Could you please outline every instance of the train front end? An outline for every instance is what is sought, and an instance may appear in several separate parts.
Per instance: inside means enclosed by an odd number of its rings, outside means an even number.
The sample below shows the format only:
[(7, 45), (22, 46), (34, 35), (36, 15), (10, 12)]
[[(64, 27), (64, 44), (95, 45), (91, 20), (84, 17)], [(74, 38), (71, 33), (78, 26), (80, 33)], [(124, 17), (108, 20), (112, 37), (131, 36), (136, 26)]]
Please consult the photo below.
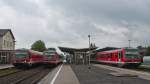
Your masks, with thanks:
[(45, 65), (52, 66), (57, 65), (58, 57), (56, 51), (52, 51), (49, 50), (45, 51), (44, 51), (43, 55), (44, 53), (44, 59), (43, 64)]
[(124, 57), (125, 59), (124, 60), (125, 66), (133, 67), (137, 67), (143, 63), (143, 55), (142, 57), (139, 53), (139, 50), (137, 49), (126, 48), (125, 50), (124, 48)]
[(17, 67), (25, 67), (30, 66), (29, 62), (30, 64), (29, 54), (28, 50), (16, 50), (15, 53), (15, 59), (13, 63), (14, 66)]

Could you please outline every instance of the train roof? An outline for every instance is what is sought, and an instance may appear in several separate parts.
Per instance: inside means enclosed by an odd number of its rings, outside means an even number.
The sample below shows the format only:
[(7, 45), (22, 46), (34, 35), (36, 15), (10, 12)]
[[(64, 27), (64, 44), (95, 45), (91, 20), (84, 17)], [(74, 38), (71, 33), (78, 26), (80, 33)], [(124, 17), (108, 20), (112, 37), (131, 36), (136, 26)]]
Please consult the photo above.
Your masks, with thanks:
[(43, 55), (42, 54), (44, 53), (38, 51), (30, 50), (31, 49), (27, 50), (32, 53), (39, 54)]
[(16, 51), (28, 51), (32, 53), (41, 54), (43, 53), (41, 52), (29, 49), (21, 48), (23, 49), (16, 49)]
[(25, 48), (21, 48), (19, 49), (15, 49), (18, 50), (29, 50)]
[(136, 48), (116, 48), (106, 47), (108, 48), (104, 48), (96, 52), (101, 53), (108, 53), (120, 51), (123, 49), (135, 50), (139, 50)]
[(104, 48), (95, 50), (98, 52), (107, 51), (113, 50), (120, 49), (122, 48), (110, 47), (106, 47)]
[(49, 48), (46, 50), (52, 50), (56, 51), (56, 49), (54, 48)]
[(98, 52), (99, 53), (108, 53), (120, 51), (124, 48), (120, 48), (120, 49), (111, 50)]

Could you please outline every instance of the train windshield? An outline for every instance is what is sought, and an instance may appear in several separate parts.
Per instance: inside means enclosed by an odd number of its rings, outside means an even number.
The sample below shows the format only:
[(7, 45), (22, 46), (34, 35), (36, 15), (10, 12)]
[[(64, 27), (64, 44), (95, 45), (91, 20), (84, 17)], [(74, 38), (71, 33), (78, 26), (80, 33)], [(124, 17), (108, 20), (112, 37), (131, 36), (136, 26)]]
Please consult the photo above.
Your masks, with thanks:
[(126, 58), (133, 59), (140, 59), (141, 57), (138, 51), (138, 49), (125, 49), (125, 54)]
[(51, 51), (46, 51), (48, 52), (44, 52), (44, 56), (45, 55), (49, 57), (53, 56), (54, 54), (55, 56), (55, 52)]
[(28, 53), (26, 52), (16, 52), (15, 54), (16, 58), (24, 58), (28, 56)]

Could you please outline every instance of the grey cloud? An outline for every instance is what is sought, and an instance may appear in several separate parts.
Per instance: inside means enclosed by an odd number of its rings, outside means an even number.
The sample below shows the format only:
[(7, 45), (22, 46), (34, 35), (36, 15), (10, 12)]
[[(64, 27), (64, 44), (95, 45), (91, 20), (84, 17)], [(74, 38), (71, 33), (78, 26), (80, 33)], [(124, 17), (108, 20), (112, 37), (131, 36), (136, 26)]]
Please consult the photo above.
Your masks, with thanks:
[(40, 13), (38, 4), (35, 3), (29, 0), (3, 0), (3, 3), (7, 5), (17, 11), (18, 14), (24, 15), (27, 16), (25, 15), (29, 15), (36, 16), (34, 15), (39, 16), (40, 16), (41, 13)]
[[(7, 24), (13, 24), (14, 28), (12, 28), (15, 34), (18, 41), (18, 47), (28, 46), (29, 47), (28, 43), (32, 44), (33, 41), (40, 39), (44, 40), (48, 46), (56, 45), (80, 47), (88, 47), (88, 39), (87, 35), (90, 34), (92, 35), (92, 42), (94, 42), (100, 47), (110, 46), (114, 46), (123, 47), (128, 45), (128, 39), (132, 39), (132, 41), (134, 44), (133, 46), (141, 45), (142, 42), (146, 40), (150, 40), (149, 35), (150, 31), (149, 27), (150, 19), (150, 1), (148, 0), (133, 0), (135, 1), (127, 0), (37, 0), (33, 1), (27, 0), (3, 0), (3, 5), (0, 11), (3, 14), (0, 14), (0, 19), (2, 16), (3, 21), (0, 22), (0, 26), (3, 26), (8, 27)], [(10, 14), (9, 18), (4, 15), (8, 12), (3, 11), (6, 7)], [(148, 41), (147, 44), (149, 43)]]
[(62, 9), (63, 7), (67, 14), (75, 15), (80, 16), (78, 15), (87, 16), (95, 19), (96, 18), (100, 19), (104, 17), (107, 19), (113, 19), (113, 21), (116, 20), (125, 20), (138, 21), (142, 20), (146, 21), (149, 20), (147, 16), (149, 16), (150, 14), (150, 6), (150, 2), (146, 0), (136, 0), (132, 1), (128, 0), (120, 1), (122, 0), (80, 0), (76, 1), (72, 0), (64, 0), (66, 1), (58, 0), (48, 0), (50, 6), (52, 5), (61, 7)]

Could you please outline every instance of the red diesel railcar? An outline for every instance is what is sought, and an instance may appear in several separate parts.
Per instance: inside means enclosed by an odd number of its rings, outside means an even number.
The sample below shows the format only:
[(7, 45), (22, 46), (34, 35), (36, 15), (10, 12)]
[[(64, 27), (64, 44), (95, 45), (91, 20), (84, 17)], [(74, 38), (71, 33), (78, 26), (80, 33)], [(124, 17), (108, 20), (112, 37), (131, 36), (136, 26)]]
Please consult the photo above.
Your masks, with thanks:
[(125, 48), (121, 48), (119, 49), (112, 50), (97, 52), (96, 55), (96, 61), (99, 62), (113, 64), (118, 65), (120, 67), (128, 66), (137, 67), (143, 63), (143, 56), (140, 55), (138, 51), (138, 49)]
[(44, 58), (43, 64), (50, 66), (54, 66), (58, 64), (63, 62), (61, 55), (58, 54), (55, 48), (49, 48), (49, 49), (43, 52)]
[(33, 67), (31, 66), (35, 65), (39, 64), (43, 62), (43, 53), (37, 51), (26, 49), (19, 49), (15, 51), (15, 59), (13, 63), (14, 66), (19, 67)]

